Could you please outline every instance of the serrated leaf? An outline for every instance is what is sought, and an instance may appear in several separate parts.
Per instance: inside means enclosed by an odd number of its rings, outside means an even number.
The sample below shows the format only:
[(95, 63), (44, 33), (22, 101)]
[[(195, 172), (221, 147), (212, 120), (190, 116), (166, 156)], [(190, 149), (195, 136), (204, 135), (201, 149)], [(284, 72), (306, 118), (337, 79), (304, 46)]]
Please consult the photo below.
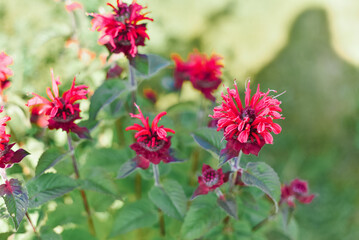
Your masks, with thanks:
[(118, 173), (117, 178), (120, 179), (127, 177), (129, 175), (137, 169), (137, 163), (135, 161), (131, 160), (126, 162), (121, 166), (121, 167)]
[(47, 202), (63, 195), (71, 191), (80, 185), (75, 181), (75, 180), (63, 175), (51, 173), (47, 173), (42, 175), (39, 177), (28, 182), (27, 186), (29, 193), (29, 207), (33, 208), (41, 205)]
[(91, 100), (89, 112), (89, 119), (91, 120), (95, 120), (99, 111), (116, 100), (117, 99), (126, 97), (129, 91), (129, 89), (125, 83), (117, 79), (110, 79), (112, 80), (107, 80), (98, 88), (96, 90), (91, 98)]
[(139, 201), (132, 203), (124, 205), (120, 210), (115, 218), (113, 226), (110, 237), (114, 237), (118, 235), (126, 233), (139, 228), (150, 227), (156, 223), (158, 219), (157, 220), (157, 215), (155, 210), (152, 206), (151, 202), (144, 200), (139, 200)]
[(226, 199), (218, 198), (217, 201), (218, 205), (229, 214), (229, 215), (238, 220), (238, 217), (237, 204), (234, 198), (228, 197)]
[(15, 179), (11, 179), (11, 180), (0, 186), (2, 187), (6, 185), (6, 187), (5, 191), (2, 191), (2, 196), (4, 200), (7, 210), (11, 218), (12, 219), (16, 230), (19, 228), (20, 224), (26, 213), (28, 208), (29, 202), (28, 195), (26, 189), (22, 187), (22, 186), (19, 180)]
[(37, 177), (41, 175), (48, 169), (54, 166), (60, 161), (65, 158), (68, 153), (64, 153), (59, 150), (60, 149), (55, 148), (51, 148), (47, 150), (41, 155), (41, 156), (36, 167), (35, 172), (35, 176)]
[(253, 186), (258, 188), (268, 195), (273, 201), (275, 206), (275, 212), (278, 213), (278, 203), (280, 199), (281, 192), (280, 187), (281, 185), (277, 174), (270, 166), (263, 162), (249, 162), (246, 167), (246, 168), (243, 172), (242, 177), (242, 181), (248, 186)]
[(117, 194), (98, 183), (93, 181), (89, 179), (84, 179), (86, 180), (79, 180), (81, 189), (85, 190), (89, 190), (104, 194), (105, 194), (117, 199), (121, 199), (121, 197)]
[(170, 65), (169, 61), (157, 55), (151, 54), (146, 54), (148, 55), (142, 54), (138, 54), (133, 60), (131, 63), (131, 67), (136, 70), (136, 74), (139, 78), (146, 79), (147, 79), (155, 75), (156, 73)]
[(206, 195), (197, 198), (193, 201), (191, 206), (185, 217), (184, 222), (182, 226), (181, 231), (183, 239), (195, 239), (199, 238), (205, 234), (208, 230), (219, 223), (223, 220), (224, 213), (217, 207), (216, 200), (214, 195)]
[(153, 186), (149, 192), (149, 197), (152, 202), (166, 214), (171, 217), (181, 220), (183, 219), (186, 211), (187, 199), (182, 187), (179, 183), (173, 180), (167, 180), (163, 185), (163, 187)]
[(223, 138), (223, 133), (221, 132), (217, 132), (216, 128), (212, 128), (204, 127), (206, 128), (201, 128), (195, 131), (192, 135), (195, 141), (204, 149), (213, 154), (214, 154), (215, 157), (219, 157), (222, 149), (225, 148), (226, 142)]

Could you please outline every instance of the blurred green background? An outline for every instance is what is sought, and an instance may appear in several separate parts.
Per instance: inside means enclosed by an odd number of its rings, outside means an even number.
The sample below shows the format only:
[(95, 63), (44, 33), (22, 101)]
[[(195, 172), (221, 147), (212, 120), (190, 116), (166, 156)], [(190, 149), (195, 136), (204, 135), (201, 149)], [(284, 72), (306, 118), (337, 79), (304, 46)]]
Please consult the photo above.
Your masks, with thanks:
[[(286, 119), (280, 123), (283, 128), (282, 134), (274, 137), (274, 145), (264, 147), (258, 158), (251, 158), (269, 163), (279, 174), (283, 182), (288, 182), (297, 177), (308, 180), (311, 191), (319, 195), (309, 206), (298, 205), (295, 213), (300, 230), (300, 239), (359, 239), (359, 165), (358, 161), (359, 151), (359, 46), (359, 0), (301, 0), (221, 0), (165, 0), (138, 1), (140, 4), (146, 4), (154, 22), (148, 24), (150, 39), (146, 48), (140, 48), (140, 52), (156, 53), (168, 59), (174, 51), (184, 57), (195, 48), (210, 54), (214, 52), (224, 56), (224, 77), (226, 85), (231, 85), (235, 78), (242, 86), (248, 77), (255, 83), (260, 83), (263, 90), (269, 88), (287, 92), (280, 97)], [(90, 31), (89, 19), (82, 10), (76, 12), (76, 18), (79, 25), (77, 34), (82, 48), (86, 48), (96, 53), (96, 58), (92, 60), (88, 58), (78, 59), (76, 46), (65, 47), (66, 42), (72, 34), (72, 21), (62, 2), (48, 0), (0, 0), (0, 51), (4, 51), (14, 59), (12, 85), (5, 93), (9, 101), (26, 103), (28, 92), (44, 92), (50, 81), (49, 68), (53, 67), (56, 75), (61, 75), (64, 83), (78, 73), (79, 82), (88, 84), (94, 89), (105, 78), (105, 72), (101, 70), (100, 53), (107, 53), (105, 48), (97, 44), (98, 33)], [(86, 12), (110, 11), (105, 1), (95, 0), (82, 0)], [(161, 94), (157, 109), (166, 109), (174, 96)], [(182, 95), (183, 99), (195, 99), (201, 96), (186, 85)], [(15, 122), (17, 117), (12, 117), (14, 126), (20, 136), (25, 126)], [(215, 96), (220, 97), (220, 89)]]

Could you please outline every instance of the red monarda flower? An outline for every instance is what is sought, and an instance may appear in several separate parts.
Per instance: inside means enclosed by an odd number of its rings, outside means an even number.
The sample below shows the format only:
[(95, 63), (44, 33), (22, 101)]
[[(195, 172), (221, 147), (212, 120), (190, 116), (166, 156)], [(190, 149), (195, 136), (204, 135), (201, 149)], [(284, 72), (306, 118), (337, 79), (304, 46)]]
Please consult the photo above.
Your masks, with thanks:
[(290, 207), (295, 207), (295, 203), (294, 200), (297, 199), (300, 203), (307, 204), (311, 203), (315, 196), (314, 194), (309, 194), (309, 189), (307, 181), (304, 181), (299, 179), (295, 179), (289, 184), (291, 185), (283, 185), (281, 188), (281, 198), (280, 203), (286, 202)]
[(72, 0), (67, 0), (65, 3), (65, 7), (68, 12), (71, 12), (77, 9), (83, 9), (83, 7), (81, 3), (75, 2), (70, 1)]
[(162, 126), (158, 126), (158, 123), (161, 118), (168, 113), (162, 112), (157, 115), (153, 120), (151, 126), (149, 123), (149, 117), (144, 117), (140, 108), (135, 103), (135, 105), (139, 112), (140, 113), (135, 115), (130, 113), (131, 118), (139, 118), (144, 126), (136, 123), (132, 126), (126, 128), (126, 131), (131, 130), (139, 131), (135, 134), (136, 142), (130, 146), (137, 154), (136, 160), (138, 167), (145, 169), (149, 167), (150, 163), (159, 164), (162, 160), (165, 164), (176, 160), (170, 155), (171, 137), (166, 136), (168, 132), (175, 133), (175, 131), (171, 129)]
[[(7, 168), (11, 167), (14, 163), (17, 163), (21, 161), (28, 153), (23, 149), (18, 149), (17, 151), (13, 151), (11, 148), (15, 145), (15, 143), (11, 144), (9, 144), (9, 139), (11, 135), (7, 134), (6, 131), (6, 122), (12, 119), (8, 116), (6, 116), (0, 119), (0, 168)], [(0, 108), (0, 114), (3, 110), (3, 107)]]
[(153, 89), (149, 88), (145, 88), (144, 90), (143, 88), (143, 93), (144, 97), (152, 102), (152, 103), (156, 103), (157, 99), (157, 94)]
[(45, 114), (40, 114), (40, 113), (42, 110), (41, 106), (35, 106), (31, 108), (31, 112), (30, 121), (31, 123), (36, 125), (41, 128), (44, 128), (48, 126), (48, 123), (47, 116), (43, 115)]
[(1, 52), (0, 55), (0, 93), (2, 96), (3, 91), (10, 86), (10, 82), (8, 79), (9, 77), (13, 75), (13, 74), (12, 70), (7, 67), (7, 66), (12, 64), (13, 63), (13, 59), (3, 52)]
[(245, 101), (243, 106), (239, 96), (238, 89), (236, 83), (234, 85), (236, 89), (231, 89), (227, 88), (227, 94), (222, 93), (223, 101), (221, 105), (214, 108), (214, 113), (211, 117), (218, 120), (217, 131), (224, 130), (224, 138), (228, 141), (225, 149), (223, 149), (221, 153), (225, 155), (227, 160), (237, 156), (241, 150), (245, 154), (251, 154), (258, 155), (258, 153), (264, 144), (273, 144), (273, 139), (271, 132), (277, 134), (281, 132), (281, 128), (278, 124), (273, 122), (274, 119), (284, 119), (279, 112), (283, 110), (278, 106), (282, 103), (274, 97), (268, 95), (273, 90), (269, 90), (265, 93), (260, 91), (259, 84), (255, 94), (251, 98), (250, 82), (248, 82), (247, 88), (245, 94)]
[[(8, 116), (5, 116), (0, 119), (0, 150), (4, 150), (5, 149), (5, 145), (8, 143), (11, 136), (12, 135), (7, 134), (6, 131), (6, 122), (12, 119)], [(4, 108), (2, 105), (0, 108), (0, 113), (2, 113)]]
[(71, 88), (63, 93), (62, 97), (59, 96), (58, 84), (60, 86), (59, 77), (55, 78), (52, 70), (51, 69), (52, 85), (52, 91), (48, 87), (46, 91), (48, 96), (50, 100), (33, 93), (34, 97), (30, 99), (26, 105), (31, 108), (36, 107), (37, 109), (37, 114), (45, 115), (47, 117), (48, 125), (47, 125), (49, 129), (62, 129), (63, 131), (76, 133), (78, 136), (83, 138), (87, 136), (88, 130), (84, 127), (80, 127), (74, 123), (75, 120), (80, 119), (80, 113), (79, 104), (74, 102), (83, 99), (87, 99), (88, 87), (84, 85), (75, 86), (75, 82), (76, 78), (74, 78)]
[(8, 168), (12, 166), (13, 164), (18, 163), (26, 156), (29, 154), (28, 152), (21, 148), (15, 151), (11, 148), (16, 144), (14, 143), (10, 144), (6, 143), (4, 143), (2, 147), (5, 149), (1, 150), (0, 151), (0, 168)]
[(209, 59), (206, 54), (202, 54), (197, 51), (195, 51), (189, 55), (188, 59), (185, 63), (179, 55), (175, 54), (171, 56), (175, 63), (175, 70), (174, 72), (175, 86), (177, 89), (181, 88), (184, 81), (186, 80), (190, 80), (194, 88), (202, 92), (206, 98), (212, 101), (215, 101), (215, 98), (212, 94), (213, 91), (217, 89), (221, 82), (220, 78), (222, 73), (220, 69), (224, 67), (221, 63), (221, 57), (213, 53)]
[(199, 195), (204, 195), (209, 193), (209, 192), (214, 190), (219, 187), (224, 183), (224, 179), (225, 175), (223, 173), (222, 168), (215, 170), (208, 165), (204, 164), (203, 163), (202, 171), (202, 175), (198, 177), (198, 181), (199, 185), (198, 187), (193, 194), (191, 199), (193, 199)]
[(113, 8), (113, 13), (102, 14), (93, 13), (89, 15), (94, 17), (92, 21), (92, 30), (102, 32), (102, 35), (99, 40), (99, 43), (106, 46), (111, 53), (124, 53), (128, 57), (135, 57), (137, 53), (137, 46), (144, 46), (145, 38), (150, 39), (146, 32), (146, 23), (139, 24), (137, 23), (143, 20), (148, 20), (152, 21), (154, 20), (145, 16), (147, 13), (141, 15), (141, 11), (144, 7), (138, 4), (134, 1), (129, 6), (127, 3), (123, 3), (121, 0), (117, 0), (117, 8), (112, 5), (111, 3), (106, 3)]
[(121, 67), (116, 63), (115, 64), (111, 66), (107, 72), (106, 79), (110, 79), (117, 78), (121, 75), (124, 69)]

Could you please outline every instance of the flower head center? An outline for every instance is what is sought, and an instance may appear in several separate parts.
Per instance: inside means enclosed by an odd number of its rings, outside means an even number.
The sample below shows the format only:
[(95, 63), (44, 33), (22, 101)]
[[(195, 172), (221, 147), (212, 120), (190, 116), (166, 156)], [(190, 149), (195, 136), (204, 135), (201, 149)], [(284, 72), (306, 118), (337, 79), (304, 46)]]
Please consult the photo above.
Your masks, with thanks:
[(124, 24), (128, 23), (125, 21), (128, 19), (129, 15), (129, 13), (123, 14), (119, 14), (117, 13), (114, 17), (116, 21), (120, 22)]
[(57, 122), (65, 123), (73, 121), (75, 119), (76, 119), (77, 114), (76, 113), (77, 109), (76, 111), (72, 105), (70, 109), (65, 102), (61, 97), (60, 100), (63, 106), (62, 108), (58, 108), (58, 110), (55, 116), (54, 118), (53, 116), (53, 120)]
[(115, 17), (114, 15), (115, 20), (121, 22), (125, 24), (127, 19), (131, 18), (130, 17), (130, 6), (129, 6), (125, 3), (121, 3), (117, 5), (117, 10), (115, 7), (114, 10)]
[(218, 173), (214, 170), (213, 169), (209, 169), (207, 170), (202, 174), (204, 182), (207, 185), (205, 186), (212, 187), (214, 185), (218, 183), (219, 179)]
[(139, 139), (141, 141), (138, 141), (139, 145), (149, 151), (154, 152), (159, 151), (157, 150), (161, 150), (165, 143), (165, 141), (157, 138), (158, 137), (152, 136), (147, 136), (147, 137)]
[(248, 106), (249, 107), (244, 108), (240, 114), (240, 116), (241, 120), (245, 120), (243, 119), (247, 118), (249, 119), (249, 123), (251, 123), (255, 120), (256, 116), (255, 111), (252, 107)]
[(2, 144), (4, 148), (3, 150), (0, 150), (0, 159), (4, 157), (9, 151), (10, 149), (11, 151), (11, 147), (9, 147), (8, 143), (3, 143), (5, 144)]
[(294, 193), (298, 194), (302, 194), (307, 192), (307, 189), (305, 185), (301, 184), (297, 184), (293, 186), (292, 189)]

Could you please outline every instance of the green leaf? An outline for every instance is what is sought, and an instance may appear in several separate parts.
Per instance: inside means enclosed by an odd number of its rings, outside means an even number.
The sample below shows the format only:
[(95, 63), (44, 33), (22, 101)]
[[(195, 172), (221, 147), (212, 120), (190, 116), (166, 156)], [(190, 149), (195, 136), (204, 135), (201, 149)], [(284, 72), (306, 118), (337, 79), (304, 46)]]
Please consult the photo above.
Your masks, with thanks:
[(150, 227), (156, 223), (158, 219), (156, 212), (152, 205), (149, 201), (145, 200), (139, 200), (139, 201), (132, 203), (124, 205), (120, 210), (115, 218), (113, 226), (110, 237), (114, 237), (118, 235), (126, 233), (139, 228)]
[(217, 132), (216, 128), (211, 128), (206, 127), (198, 129), (192, 135), (195, 141), (204, 149), (213, 154), (214, 154), (215, 158), (220, 156), (220, 152), (224, 147), (225, 149), (226, 142), (223, 138), (223, 133), (221, 132)]
[(7, 240), (10, 236), (14, 234), (14, 232), (6, 232), (4, 233), (0, 233), (0, 240)]
[(293, 217), (293, 213), (294, 209), (287, 206), (283, 206), (285, 207), (281, 208), (281, 213), (279, 216), (278, 220), (279, 230), (280, 230), (289, 238), (293, 240), (298, 239), (299, 231), (296, 220)]
[(5, 205), (3, 204), (1, 204), (0, 207), (0, 219), (7, 218), (11, 217), (7, 214), (7, 210)]
[(238, 220), (238, 217), (237, 204), (234, 198), (230, 197), (226, 197), (226, 199), (218, 198), (217, 201), (218, 205), (229, 214), (229, 215)]
[(36, 207), (41, 205), (47, 202), (63, 195), (71, 191), (80, 185), (75, 180), (63, 175), (50, 173), (42, 175), (39, 177), (32, 180), (28, 182), (27, 186), (29, 193), (29, 207)]
[(278, 213), (278, 203), (280, 199), (281, 191), (280, 189), (281, 185), (277, 174), (270, 166), (263, 162), (249, 162), (246, 167), (242, 175), (242, 181), (248, 186), (253, 186), (258, 188), (268, 195), (273, 201), (275, 205), (275, 212)]
[(41, 155), (41, 156), (36, 167), (35, 172), (35, 176), (37, 177), (41, 175), (48, 169), (54, 166), (60, 161), (65, 158), (68, 153), (69, 152), (65, 153), (61, 152), (58, 148), (51, 148), (47, 150)]
[[(12, 219), (16, 230), (19, 228), (20, 224), (26, 213), (28, 208), (29, 202), (28, 195), (26, 189), (22, 187), (22, 186), (19, 180), (15, 179), (11, 179), (10, 181), (6, 183), (10, 186), (6, 186), (5, 191), (3, 191), (1, 191), (1, 196), (3, 197), (7, 210), (10, 215), (11, 219)], [(3, 190), (3, 186), (5, 186), (5, 184), (1, 185), (2, 190)], [(11, 190), (9, 190), (9, 187), (11, 187)]]
[(135, 161), (131, 160), (126, 162), (121, 166), (121, 167), (118, 173), (117, 178), (120, 179), (127, 177), (129, 175), (137, 169), (137, 163)]
[(184, 218), (186, 211), (187, 199), (182, 187), (177, 181), (171, 180), (167, 180), (163, 185), (163, 187), (153, 186), (149, 192), (149, 197), (152, 202), (166, 214), (171, 217), (181, 220)]
[(235, 221), (233, 224), (233, 230), (234, 230), (233, 234), (235, 237), (235, 239), (251, 240), (255, 238), (252, 238), (252, 231), (250, 223), (244, 219), (239, 220), (241, 221)]
[(84, 179), (86, 180), (79, 180), (81, 189), (85, 190), (89, 190), (108, 195), (112, 197), (117, 199), (121, 199), (121, 197), (116, 193), (110, 190), (104, 186), (100, 184), (89, 179)]
[(293, 218), (292, 218), (288, 225), (285, 227), (284, 231), (287, 236), (292, 240), (294, 240), (298, 239), (299, 233), (299, 228), (297, 223), (295, 219)]
[(110, 79), (112, 80), (107, 80), (98, 88), (96, 90), (91, 98), (91, 100), (89, 112), (89, 119), (91, 120), (95, 120), (99, 111), (116, 100), (117, 99), (121, 98), (122, 99), (126, 97), (129, 92), (129, 88), (127, 86), (124, 82), (117, 79)]
[(222, 222), (221, 224), (211, 228), (212, 229), (208, 229), (208, 230), (202, 238), (203, 239), (215, 239), (217, 240), (226, 239), (223, 233), (224, 226)]
[(197, 198), (193, 201), (191, 206), (185, 217), (184, 222), (182, 226), (181, 231), (183, 239), (195, 239), (199, 238), (205, 234), (208, 230), (217, 225), (220, 224), (223, 219), (224, 213), (217, 207), (215, 196), (211, 194), (203, 196)]
[(74, 229), (67, 229), (62, 232), (61, 235), (63, 239), (86, 240), (95, 240), (97, 239), (93, 236), (87, 231), (83, 229), (76, 228)]
[(41, 239), (52, 240), (62, 240), (62, 239), (61, 235), (59, 235), (53, 231), (52, 230), (50, 231), (42, 232), (42, 228), (43, 228), (42, 226), (40, 235)]
[(151, 54), (146, 54), (148, 55), (142, 54), (138, 54), (133, 60), (131, 63), (131, 67), (136, 70), (136, 74), (139, 78), (146, 79), (147, 79), (153, 76), (161, 70), (165, 68), (170, 65), (169, 61), (157, 55)]
[[(47, 211), (47, 216), (46, 225), (41, 227), (41, 229), (46, 226), (48, 228), (52, 229), (56, 227), (57, 226), (63, 226), (67, 224), (73, 224), (77, 226), (86, 226), (86, 218), (80, 217), (78, 216), (82, 216), (83, 210), (83, 203), (79, 193), (74, 194), (69, 194), (73, 201), (74, 202), (65, 204), (63, 201), (58, 201), (57, 204), (56, 209), (53, 211)], [(92, 202), (89, 203), (92, 204)]]

